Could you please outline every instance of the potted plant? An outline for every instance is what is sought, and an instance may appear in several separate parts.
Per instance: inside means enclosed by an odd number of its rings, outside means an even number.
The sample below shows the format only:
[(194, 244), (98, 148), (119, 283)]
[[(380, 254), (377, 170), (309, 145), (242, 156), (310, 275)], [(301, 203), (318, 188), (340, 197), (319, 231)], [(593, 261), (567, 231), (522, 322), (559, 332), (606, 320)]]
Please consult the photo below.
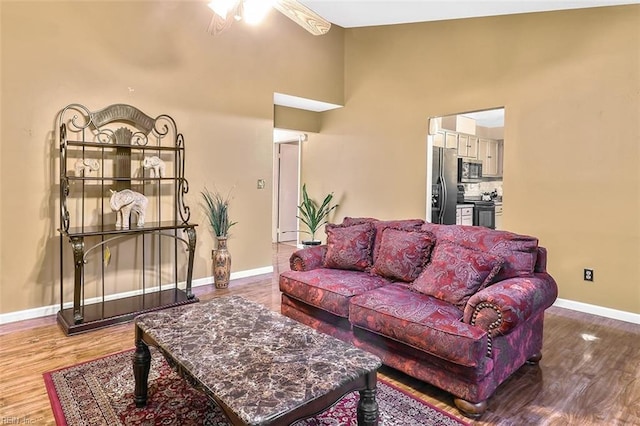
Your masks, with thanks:
[(212, 256), (215, 288), (227, 288), (229, 283), (230, 276), (231, 256), (227, 248), (227, 240), (229, 236), (229, 229), (238, 222), (229, 221), (229, 195), (225, 198), (218, 192), (212, 192), (205, 188), (201, 193), (204, 201), (202, 205), (204, 211), (206, 215), (212, 232), (217, 244), (217, 248), (212, 251)]
[(306, 184), (304, 184), (302, 191), (302, 202), (298, 207), (299, 215), (295, 216), (299, 219), (307, 226), (308, 231), (298, 231), (312, 235), (310, 241), (302, 241), (302, 244), (308, 246), (319, 245), (320, 241), (315, 238), (316, 231), (322, 226), (327, 223), (327, 218), (330, 212), (339, 206), (340, 204), (330, 205), (333, 198), (333, 193), (329, 193), (319, 206), (317, 202), (310, 198), (306, 189)]

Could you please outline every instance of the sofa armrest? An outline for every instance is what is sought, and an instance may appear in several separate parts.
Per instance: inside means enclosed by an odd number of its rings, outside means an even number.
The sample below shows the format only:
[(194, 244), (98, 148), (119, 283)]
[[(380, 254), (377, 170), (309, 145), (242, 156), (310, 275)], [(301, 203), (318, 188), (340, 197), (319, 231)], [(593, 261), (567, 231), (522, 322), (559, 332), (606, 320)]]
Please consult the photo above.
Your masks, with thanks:
[(558, 294), (557, 283), (548, 273), (537, 273), (530, 277), (519, 277), (507, 279), (485, 288), (472, 296), (466, 305), (464, 311), (463, 321), (486, 330), (492, 338), (498, 334), (505, 334), (534, 315), (550, 307), (556, 299)]
[(290, 256), (290, 269), (294, 271), (306, 271), (322, 267), (323, 262), (327, 249), (327, 245), (320, 245), (298, 250)]

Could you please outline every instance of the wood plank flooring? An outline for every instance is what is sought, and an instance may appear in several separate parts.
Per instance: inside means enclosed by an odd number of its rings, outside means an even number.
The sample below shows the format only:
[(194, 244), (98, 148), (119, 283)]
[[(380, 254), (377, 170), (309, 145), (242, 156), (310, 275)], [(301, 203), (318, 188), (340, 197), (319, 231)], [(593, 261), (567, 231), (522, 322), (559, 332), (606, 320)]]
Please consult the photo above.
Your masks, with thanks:
[[(499, 388), (489, 402), (489, 409), (479, 421), (467, 420), (474, 425), (640, 425), (640, 326), (553, 307), (546, 313), (543, 358), (539, 366), (524, 366)], [(131, 322), (66, 338), (52, 316), (0, 326), (0, 424), (55, 425), (41, 373), (131, 348), (135, 341)], [(279, 311), (280, 305), (277, 277), (280, 271), (288, 269), (288, 259), (294, 247), (274, 244), (274, 274), (232, 281), (228, 289), (215, 289), (212, 285), (195, 288), (195, 292), (202, 301), (230, 294), (240, 295)], [(380, 375), (446, 411), (459, 415), (449, 394), (383, 366)]]

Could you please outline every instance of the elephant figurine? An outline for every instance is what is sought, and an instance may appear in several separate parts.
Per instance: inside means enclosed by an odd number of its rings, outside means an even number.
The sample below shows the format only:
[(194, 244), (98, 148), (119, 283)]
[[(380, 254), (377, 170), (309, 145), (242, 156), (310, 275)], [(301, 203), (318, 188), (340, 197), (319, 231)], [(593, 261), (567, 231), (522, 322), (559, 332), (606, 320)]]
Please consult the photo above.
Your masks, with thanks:
[(74, 165), (75, 171), (75, 176), (85, 176), (92, 171), (98, 171), (100, 167), (98, 160), (85, 158), (85, 159), (79, 158), (81, 159), (77, 159)]
[(148, 200), (143, 194), (127, 189), (119, 191), (115, 191), (111, 190), (110, 206), (112, 210), (116, 212), (116, 221), (115, 225), (116, 229), (129, 229), (130, 215), (132, 211), (136, 213), (138, 218), (137, 227), (143, 227), (145, 220), (145, 212), (148, 204)]
[(151, 177), (165, 177), (165, 165), (164, 161), (157, 156), (145, 156), (143, 160), (143, 168), (150, 170)]

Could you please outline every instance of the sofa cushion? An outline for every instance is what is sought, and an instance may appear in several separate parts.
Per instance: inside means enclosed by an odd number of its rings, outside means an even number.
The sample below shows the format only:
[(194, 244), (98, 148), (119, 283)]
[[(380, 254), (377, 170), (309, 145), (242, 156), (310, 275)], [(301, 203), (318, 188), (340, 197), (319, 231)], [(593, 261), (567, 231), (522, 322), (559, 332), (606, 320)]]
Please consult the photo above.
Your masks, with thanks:
[(396, 229), (409, 230), (419, 230), (425, 222), (421, 219), (411, 219), (389, 220), (380, 220), (368, 217), (360, 217), (356, 218), (350, 217), (345, 217), (343, 220), (342, 225), (346, 226), (365, 223), (372, 223), (375, 229), (375, 233), (372, 252), (374, 262), (376, 258), (380, 247), (384, 229), (391, 227)]
[(374, 230), (371, 223), (366, 222), (364, 223), (347, 226), (343, 225), (328, 224), (325, 228), (327, 236), (327, 251), (324, 258), (323, 265), (326, 268), (353, 270), (363, 271), (369, 269), (372, 263), (372, 258), (371, 253), (374, 234)]
[(433, 251), (430, 263), (426, 265), (422, 273), (412, 284), (412, 288), (418, 292), (432, 296), (463, 308), (470, 297), (490, 283), (499, 271), (504, 261), (501, 257), (492, 254), (479, 251), (446, 241), (439, 241)]
[(422, 270), (429, 257), (432, 248), (435, 243), (435, 237), (432, 233), (424, 231), (408, 231), (389, 227), (383, 230), (380, 247), (371, 272), (383, 276), (392, 280), (398, 280), (408, 282), (415, 280)]
[(353, 296), (391, 283), (383, 277), (372, 275), (366, 272), (319, 268), (307, 271), (286, 271), (281, 274), (279, 280), (280, 291), (312, 306), (320, 308), (347, 319), (349, 311), (349, 299)]
[(532, 236), (522, 235), (506, 231), (494, 230), (488, 228), (475, 226), (445, 225), (426, 223), (421, 228), (434, 233), (438, 241), (447, 240), (471, 248), (503, 257), (505, 263), (494, 280), (495, 282), (514, 277), (532, 275), (536, 264), (537, 255), (538, 239)]
[(349, 319), (354, 326), (382, 335), (457, 364), (472, 367), (479, 365), (487, 354), (488, 343), (487, 334), (484, 330), (462, 322), (462, 311), (455, 306), (430, 296), (413, 292), (406, 287), (398, 284), (390, 284), (351, 298), (350, 304)]

